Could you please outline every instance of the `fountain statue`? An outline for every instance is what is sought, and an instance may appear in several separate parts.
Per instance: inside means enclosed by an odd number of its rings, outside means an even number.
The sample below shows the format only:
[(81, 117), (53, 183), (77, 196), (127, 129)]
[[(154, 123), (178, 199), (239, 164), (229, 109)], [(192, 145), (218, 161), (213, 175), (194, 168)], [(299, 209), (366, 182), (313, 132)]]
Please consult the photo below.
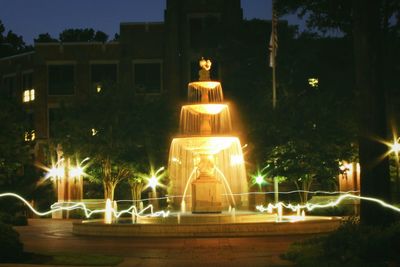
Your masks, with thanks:
[(228, 105), (223, 102), (223, 96), (221, 84), (210, 79), (211, 60), (202, 58), (199, 63), (200, 67), (198, 82), (188, 83), (188, 99), (191, 104), (183, 106), (181, 110), (180, 122), (181, 136), (172, 140), (169, 159), (169, 172), (170, 178), (169, 193), (174, 206), (183, 210), (189, 210), (193, 213), (219, 213), (230, 207), (246, 209), (248, 204), (247, 195), (248, 187), (243, 155), (239, 138), (231, 136), (232, 128), (230, 114)]

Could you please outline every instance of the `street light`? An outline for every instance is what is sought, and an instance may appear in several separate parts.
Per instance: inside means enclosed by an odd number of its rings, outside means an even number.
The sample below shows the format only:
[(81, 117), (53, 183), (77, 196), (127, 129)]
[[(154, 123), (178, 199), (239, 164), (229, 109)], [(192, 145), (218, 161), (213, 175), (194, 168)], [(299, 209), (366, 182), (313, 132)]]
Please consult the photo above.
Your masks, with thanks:
[(390, 145), (391, 148), (390, 153), (394, 153), (396, 158), (396, 191), (397, 199), (400, 199), (400, 195), (399, 197), (400, 191), (400, 161), (399, 157), (400, 149), (400, 136), (399, 138), (395, 138), (393, 144)]

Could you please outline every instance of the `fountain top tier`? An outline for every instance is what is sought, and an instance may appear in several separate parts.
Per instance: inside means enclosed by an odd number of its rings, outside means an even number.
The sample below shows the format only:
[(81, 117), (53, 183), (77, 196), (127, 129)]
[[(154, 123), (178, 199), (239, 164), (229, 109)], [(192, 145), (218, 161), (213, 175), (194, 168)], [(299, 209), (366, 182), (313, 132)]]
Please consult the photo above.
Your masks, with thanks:
[(195, 82), (189, 83), (188, 88), (188, 98), (189, 102), (199, 103), (218, 103), (223, 102), (223, 95), (222, 88), (220, 82), (212, 81), (197, 81), (199, 82)]

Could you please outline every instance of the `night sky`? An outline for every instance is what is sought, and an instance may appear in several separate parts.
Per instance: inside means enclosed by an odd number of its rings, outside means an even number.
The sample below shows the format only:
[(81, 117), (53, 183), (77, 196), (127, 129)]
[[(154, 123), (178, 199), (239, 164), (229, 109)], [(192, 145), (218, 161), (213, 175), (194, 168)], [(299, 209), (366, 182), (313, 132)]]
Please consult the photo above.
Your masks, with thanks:
[[(163, 21), (163, 18), (166, 0), (61, 0), (1, 0), (0, 19), (5, 26), (7, 31), (11, 30), (15, 33), (23, 36), (25, 42), (31, 44), (33, 40), (38, 34), (48, 32), (54, 37), (58, 38), (59, 33), (68, 28), (92, 28), (106, 32), (112, 40), (115, 33), (119, 32), (119, 22), (140, 22)], [(242, 6), (245, 18), (250, 19), (254, 18), (267, 19), (271, 19), (271, 0), (242, 0)], [(287, 18), (291, 24), (298, 22), (294, 17)]]

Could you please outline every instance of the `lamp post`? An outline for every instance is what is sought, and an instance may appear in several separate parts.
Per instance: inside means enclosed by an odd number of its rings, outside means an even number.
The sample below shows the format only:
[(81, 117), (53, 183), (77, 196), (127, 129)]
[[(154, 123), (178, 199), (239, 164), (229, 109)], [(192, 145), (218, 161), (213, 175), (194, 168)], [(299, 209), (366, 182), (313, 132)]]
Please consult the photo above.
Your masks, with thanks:
[(396, 139), (395, 139), (392, 145), (391, 144), (391, 148), (390, 152), (392, 152), (395, 154), (396, 160), (396, 199), (399, 200), (400, 200), (400, 195), (399, 197), (400, 189), (400, 161), (399, 157), (400, 149), (400, 137)]

